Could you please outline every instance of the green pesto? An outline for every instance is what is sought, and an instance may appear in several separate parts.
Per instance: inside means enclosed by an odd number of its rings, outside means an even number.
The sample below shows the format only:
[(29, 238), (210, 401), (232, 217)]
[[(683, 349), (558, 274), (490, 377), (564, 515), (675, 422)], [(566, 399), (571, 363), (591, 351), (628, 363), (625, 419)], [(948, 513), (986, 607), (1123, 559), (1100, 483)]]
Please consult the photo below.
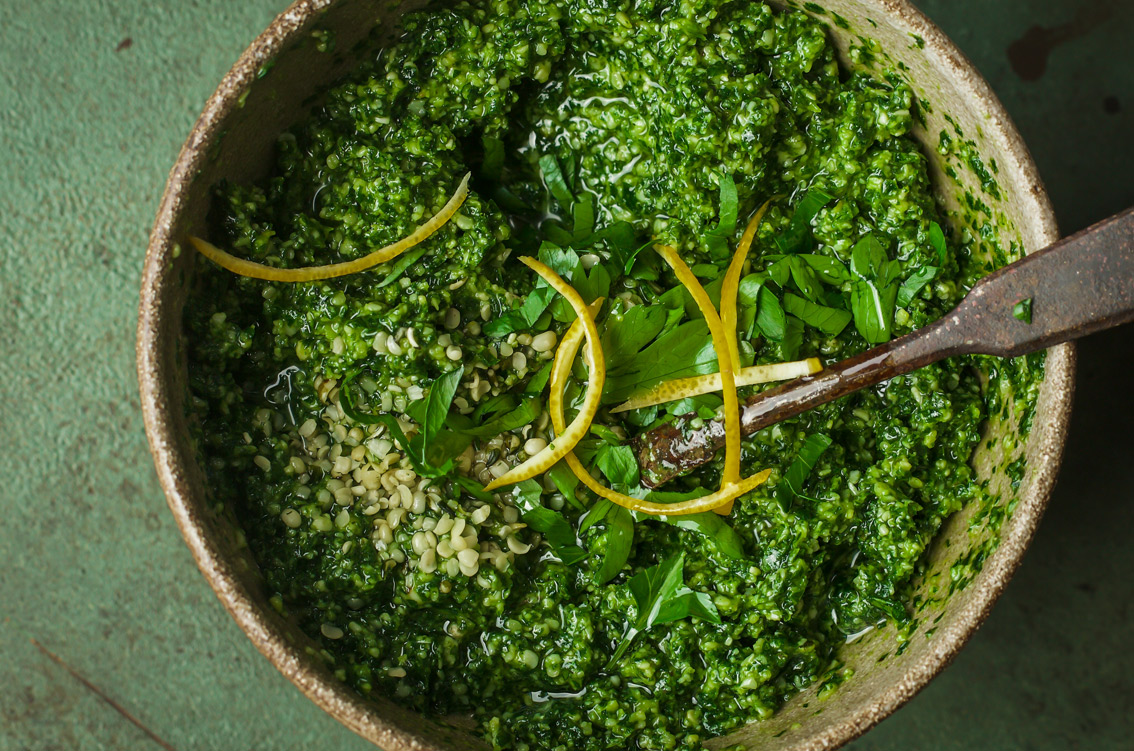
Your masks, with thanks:
[[(234, 277), (202, 261), (186, 313), (195, 437), (215, 502), (235, 510), (275, 606), (315, 640), (332, 671), (363, 694), (381, 694), (434, 716), (473, 715), (479, 733), (498, 749), (694, 749), (710, 737), (769, 716), (791, 696), (816, 683), (823, 697), (854, 676), (837, 659), (841, 643), (889, 622), (912, 634), (923, 606), (970, 582), (994, 547), (1010, 507), (970, 466), (987, 419), (1011, 419), (1027, 433), (1043, 368), (1042, 355), (1009, 361), (975, 358), (948, 360), (759, 432), (744, 442), (743, 472), (773, 469), (771, 481), (740, 500), (727, 519), (702, 520), (691, 528), (615, 512), (584, 519), (596, 500), (557, 474), (522, 491), (553, 515), (538, 515), (509, 492), (483, 502), (451, 479), (459, 474), (482, 482), (493, 463), (516, 464), (547, 431), (541, 377), (552, 352), (535, 346), (540, 334), (562, 334), (572, 317), (559, 300), (502, 335), (485, 333), (536, 289), (534, 276), (514, 259), (553, 236), (580, 248), (555, 257), (591, 270), (572, 280), (587, 296), (611, 298), (599, 321), (608, 358), (617, 359), (617, 325), (642, 306), (697, 330), (697, 314), (650, 250), (623, 264), (615, 243), (571, 236), (593, 205), (595, 227), (630, 222), (637, 244), (658, 237), (676, 246), (714, 294), (728, 258), (716, 256), (725, 175), (735, 181), (739, 221), (726, 229), (731, 249), (754, 209), (774, 197), (753, 248), (750, 273), (768, 272), (798, 205), (812, 188), (833, 196), (809, 222), (810, 253), (850, 264), (854, 245), (871, 234), (898, 269), (897, 285), (930, 264), (940, 271), (892, 316), (893, 337), (941, 317), (989, 267), (972, 249), (997, 238), (958, 233), (940, 258), (930, 238), (937, 213), (924, 154), (909, 134), (917, 113), (912, 92), (896, 70), (851, 73), (840, 68), (822, 22), (799, 11), (776, 11), (756, 0), (659, 2), (474, 0), (407, 15), (404, 35), (331, 90), (308, 120), (280, 138), (274, 171), (259, 184), (217, 186), (212, 238), (240, 256), (287, 268), (353, 259), (404, 236), (443, 205), (465, 172), (473, 171), (472, 191), (456, 217), (425, 243), (418, 260), (326, 282), (290, 285)], [(465, 368), (435, 449), (457, 460), (449, 475), (422, 483), (385, 433), (343, 415), (344, 381), (370, 410), (397, 414), (411, 434), (425, 424), (417, 405), (445, 374)], [(640, 619), (632, 578), (681, 554), (681, 583), (708, 602), (707, 611), (644, 628), (613, 661), (628, 625)], [(742, 357), (760, 363), (811, 355), (835, 362), (868, 346), (853, 323), (831, 335), (787, 315), (783, 337), (742, 336)], [(632, 487), (638, 475), (622, 462), (624, 438), (671, 416), (662, 408), (617, 417), (604, 409), (578, 454), (596, 472)], [(974, 544), (935, 593), (914, 601), (912, 584), (943, 521), (971, 503)], [(521, 427), (461, 440), (493, 397), (522, 413), (521, 397), (537, 406)], [(798, 489), (776, 493), (809, 437), (832, 439)], [(853, 283), (838, 279), (817, 284), (823, 308), (848, 309)], [(409, 491), (400, 511), (366, 475), (373, 465)], [(977, 170), (974, 145), (942, 134), (941, 154)], [(718, 462), (666, 489), (693, 493), (719, 483)], [(455, 525), (479, 531), (477, 567), (459, 556)], [(877, 45), (865, 38), (851, 50), (856, 63), (877, 63)], [(683, 406), (712, 418), (721, 400), (708, 396)], [(1016, 445), (1004, 447), (1016, 486), (1024, 468)], [(567, 390), (574, 406), (587, 381), (580, 366)], [(992, 208), (970, 193), (968, 209), (992, 217)], [(546, 168), (552, 156), (564, 176), (565, 194)]]

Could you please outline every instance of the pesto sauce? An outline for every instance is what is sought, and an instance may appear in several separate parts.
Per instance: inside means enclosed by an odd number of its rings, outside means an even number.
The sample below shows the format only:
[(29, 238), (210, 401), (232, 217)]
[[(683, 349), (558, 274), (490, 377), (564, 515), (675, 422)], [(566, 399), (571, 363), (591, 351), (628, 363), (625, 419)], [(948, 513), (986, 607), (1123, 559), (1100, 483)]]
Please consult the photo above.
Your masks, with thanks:
[[(552, 358), (548, 337), (566, 330), (554, 307), (528, 329), (492, 338), (482, 328), (520, 304), (535, 280), (515, 259), (570, 209), (548, 194), (538, 158), (552, 154), (596, 204), (598, 227), (627, 220), (639, 234), (675, 243), (690, 265), (715, 266), (707, 236), (718, 220), (721, 175), (735, 178), (742, 220), (775, 195), (752, 252), (753, 271), (764, 268), (799, 199), (813, 186), (837, 196), (811, 222), (817, 253), (848, 261), (854, 242), (871, 232), (907, 275), (938, 260), (928, 237), (937, 218), (925, 157), (911, 137), (913, 94), (897, 75), (841, 71), (822, 23), (799, 11), (775, 11), (760, 2), (526, 2), (475, 0), (408, 15), (404, 35), (331, 90), (309, 120), (280, 138), (274, 173), (260, 184), (217, 186), (212, 231), (234, 253), (269, 265), (304, 266), (354, 259), (405, 235), (443, 205), (464, 172), (481, 168), (487, 137), (505, 145), (502, 187), (537, 210), (535, 218), (505, 211), (492, 183), (479, 175), (459, 215), (424, 244), (425, 254), (393, 279), (393, 264), (347, 278), (291, 286), (235, 277), (202, 261), (186, 312), (195, 436), (215, 501), (235, 510), (276, 606), (319, 643), (324, 660), (349, 685), (434, 715), (473, 713), (480, 733), (498, 749), (685, 749), (772, 713), (796, 692), (820, 681), (825, 693), (849, 678), (836, 653), (848, 637), (889, 622), (916, 629), (911, 582), (925, 567), (923, 554), (946, 518), (970, 502), (981, 504), (973, 523), (988, 539), (954, 567), (952, 590), (976, 574), (1007, 512), (969, 466), (985, 420), (1011, 408), (1027, 432), (1043, 356), (1004, 362), (975, 357), (947, 360), (761, 431), (744, 442), (744, 474), (772, 467), (772, 481), (739, 501), (727, 521), (743, 542), (745, 558), (727, 557), (702, 535), (654, 520), (636, 522), (628, 560), (615, 580), (601, 583), (599, 573), (614, 523), (607, 519), (579, 533), (589, 558), (565, 566), (522, 521), (508, 494), (484, 504), (448, 482), (422, 479), (383, 432), (351, 422), (342, 409), (342, 380), (361, 368), (357, 389), (375, 408), (403, 416), (439, 376), (459, 365), (466, 367), (453, 410), (475, 418), (477, 407), (500, 394), (520, 393)], [(655, 627), (636, 637), (623, 660), (607, 665), (637, 607), (627, 586), (630, 576), (683, 551), (685, 586), (710, 596), (723, 624), (690, 617)], [(894, 317), (895, 337), (927, 324), (951, 308), (986, 267), (953, 240), (939, 275)], [(476, 441), (460, 455), (458, 472), (483, 481), (499, 463), (516, 464), (550, 437), (546, 411), (530, 426)], [(623, 306), (655, 302), (675, 283), (647, 254), (610, 290)], [(774, 492), (808, 436), (832, 437), (793, 505), (783, 509)], [(867, 348), (852, 324), (835, 337), (803, 326), (795, 355), (837, 361)], [(583, 512), (549, 484), (545, 501), (578, 529)], [(783, 360), (784, 346), (757, 338), (746, 344), (755, 363)], [(962, 149), (964, 162), (996, 186), (968, 143), (943, 134), (942, 151)], [(625, 423), (604, 412), (600, 422), (626, 434), (653, 419), (632, 414)], [(679, 484), (686, 490), (717, 483), (717, 462)], [(990, 374), (983, 389), (974, 364)], [(873, 58), (866, 39), (858, 56)]]

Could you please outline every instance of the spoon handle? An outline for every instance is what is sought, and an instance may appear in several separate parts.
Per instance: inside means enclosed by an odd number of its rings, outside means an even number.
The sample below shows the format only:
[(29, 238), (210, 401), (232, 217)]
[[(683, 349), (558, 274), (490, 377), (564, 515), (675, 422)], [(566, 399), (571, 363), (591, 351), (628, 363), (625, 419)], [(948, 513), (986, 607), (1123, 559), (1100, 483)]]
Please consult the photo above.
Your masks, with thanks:
[[(1130, 209), (982, 278), (951, 313), (922, 329), (831, 366), (817, 374), (777, 386), (747, 399), (741, 407), (741, 427), (746, 435), (830, 401), (957, 354), (982, 354), (1015, 357), (1134, 320), (1134, 209)], [(695, 429), (690, 426), (696, 415), (687, 415), (643, 434), (635, 441), (644, 486), (652, 488), (710, 460), (724, 442), (724, 427), (715, 420)]]

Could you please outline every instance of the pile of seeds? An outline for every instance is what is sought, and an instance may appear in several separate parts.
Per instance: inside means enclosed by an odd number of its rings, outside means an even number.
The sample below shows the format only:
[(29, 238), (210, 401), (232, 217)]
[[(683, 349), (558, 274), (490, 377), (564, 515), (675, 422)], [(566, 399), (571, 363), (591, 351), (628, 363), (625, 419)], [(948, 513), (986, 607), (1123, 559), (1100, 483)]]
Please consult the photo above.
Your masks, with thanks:
[[(518, 556), (527, 554), (540, 545), (540, 537), (528, 531), (507, 492), (496, 494), (492, 502), (480, 501), (466, 495), (457, 500), (441, 481), (419, 476), (388, 434), (384, 425), (356, 425), (341, 409), (338, 380), (318, 378), (313, 383), (323, 407), (319, 420), (311, 418), (293, 427), (278, 413), (264, 408), (256, 414), (256, 426), (286, 442), (288, 453), (283, 472), (295, 481), (293, 496), (310, 504), (312, 500), (323, 513), (305, 514), (293, 506), (282, 509), (279, 518), (288, 528), (297, 529), (307, 523), (314, 532), (329, 533), (347, 528), (354, 521), (362, 525), (387, 571), (403, 566), (410, 586), (414, 572), (475, 578), (483, 565), (506, 571)], [(457, 471), (485, 483), (543, 448), (549, 440), (547, 412), (517, 433), (506, 433), (469, 447), (459, 459)], [(378, 398), (399, 414), (406, 403), (422, 397), (418, 387), (393, 385)], [(272, 460), (259, 454), (253, 462), (266, 472), (272, 469)], [(404, 431), (411, 434), (417, 427), (403, 416), (399, 420)], [(440, 584), (443, 593), (452, 590), (450, 581)], [(562, 506), (562, 496), (553, 498), (553, 505)], [(488, 580), (477, 582), (487, 589)]]

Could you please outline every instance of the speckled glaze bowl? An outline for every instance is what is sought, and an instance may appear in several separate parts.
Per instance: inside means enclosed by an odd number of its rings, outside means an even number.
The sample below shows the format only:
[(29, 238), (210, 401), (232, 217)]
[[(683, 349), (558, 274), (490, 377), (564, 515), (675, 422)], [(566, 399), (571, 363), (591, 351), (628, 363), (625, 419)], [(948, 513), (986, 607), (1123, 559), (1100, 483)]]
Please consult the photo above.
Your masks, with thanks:
[[(192, 266), (183, 241), (188, 233), (203, 229), (212, 185), (222, 178), (248, 182), (268, 170), (276, 135), (307, 114), (311, 97), (349, 70), (365, 37), (394, 33), (400, 13), (422, 4), (371, 0), (299, 0), (252, 43), (210, 98), (172, 170), (147, 250), (141, 293), (137, 356), (145, 424), (158, 472), (172, 510), (197, 563), (228, 611), (266, 657), (311, 699), (357, 733), (389, 751), (460, 750), (484, 746), (461, 729), (469, 723), (432, 721), (381, 698), (367, 701), (336, 680), (312, 654), (310, 641), (269, 607), (258, 572), (230, 515), (210, 507), (187, 432), (184, 407), (186, 383), (181, 314)], [(974, 463), (998, 494), (1001, 509), (1015, 503), (999, 531), (1000, 543), (969, 585), (945, 597), (950, 569), (993, 532), (971, 523), (974, 509), (967, 507), (950, 520), (929, 553), (928, 570), (919, 582), (919, 600), (943, 599), (909, 641), (900, 645), (893, 628), (875, 631), (847, 646), (841, 655), (855, 676), (822, 701), (813, 688), (796, 697), (771, 719), (707, 743), (712, 748), (743, 742), (750, 751), (808, 751), (834, 748), (859, 735), (901, 706), (947, 665), (986, 616), (1018, 564), (1042, 514), (1055, 481), (1067, 429), (1073, 387), (1074, 351), (1069, 344), (1050, 349), (1032, 431), (1021, 441), (1012, 418), (991, 421)], [(926, 120), (916, 131), (931, 165), (939, 200), (959, 231), (971, 220), (994, 227), (1000, 246), (1036, 250), (1058, 239), (1052, 209), (1025, 145), (989, 87), (952, 43), (906, 0), (827, 0), (808, 9), (827, 24), (848, 66), (870, 59), (905, 70), (925, 108)], [(981, 160), (995, 171), (998, 197), (983, 189), (978, 173), (939, 150), (942, 131), (956, 137), (958, 128), (972, 143)], [(956, 196), (967, 190), (989, 206), (989, 216), (972, 220), (959, 213)], [(1001, 469), (1022, 454), (1025, 460), (1023, 480), (1014, 488)], [(871, 56), (854, 52), (860, 34), (878, 42)], [(333, 32), (333, 50), (315, 42)]]

